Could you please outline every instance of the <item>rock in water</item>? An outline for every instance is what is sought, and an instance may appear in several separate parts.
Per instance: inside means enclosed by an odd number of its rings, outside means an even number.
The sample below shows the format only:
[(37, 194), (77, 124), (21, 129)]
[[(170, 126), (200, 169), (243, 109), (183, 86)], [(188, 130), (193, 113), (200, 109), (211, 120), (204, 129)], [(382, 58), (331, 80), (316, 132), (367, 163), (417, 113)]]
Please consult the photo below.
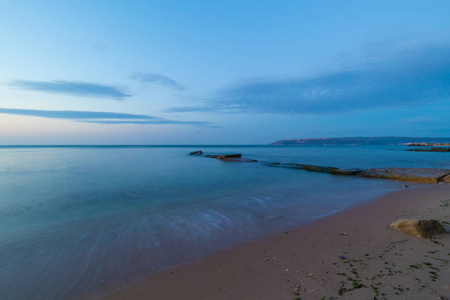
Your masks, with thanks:
[(397, 180), (406, 181), (425, 182), (430, 183), (437, 183), (441, 181), (443, 177), (450, 174), (450, 169), (419, 168), (376, 168), (374, 169), (370, 169), (364, 170), (361, 174), (361, 176), (366, 177), (380, 178)]
[(201, 155), (204, 153), (200, 150), (198, 151), (194, 151), (188, 154), (191, 155)]
[(355, 168), (353, 169), (334, 169), (329, 171), (330, 174), (339, 175), (358, 175), (362, 173), (364, 171), (361, 169)]
[(308, 171), (315, 172), (327, 173), (334, 170), (337, 170), (338, 168), (327, 166), (308, 165), (303, 165), (303, 168)]
[(227, 155), (213, 155), (212, 157), (219, 159), (225, 160), (229, 159), (240, 158), (242, 157), (242, 154), (229, 154)]
[(398, 230), (415, 236), (421, 238), (430, 238), (435, 235), (448, 233), (437, 220), (428, 220), (406, 219), (401, 219), (392, 223), (390, 227)]

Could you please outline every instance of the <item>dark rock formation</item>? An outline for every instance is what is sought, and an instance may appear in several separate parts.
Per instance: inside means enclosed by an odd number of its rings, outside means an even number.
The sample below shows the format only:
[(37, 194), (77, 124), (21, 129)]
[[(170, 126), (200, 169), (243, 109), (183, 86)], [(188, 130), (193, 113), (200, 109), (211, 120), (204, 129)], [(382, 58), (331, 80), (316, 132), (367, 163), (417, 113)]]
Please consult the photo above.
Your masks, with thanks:
[(224, 160), (234, 158), (241, 158), (242, 156), (242, 154), (231, 154), (227, 155), (212, 155), (211, 157)]
[(377, 168), (373, 169), (369, 169), (365, 170), (361, 173), (361, 176), (365, 177), (380, 178), (397, 180), (404, 181), (411, 181), (429, 183), (437, 183), (441, 181), (445, 176), (450, 174), (450, 169), (444, 169), (422, 168)]
[(282, 163), (273, 162), (271, 163), (266, 163), (266, 166), (288, 168), (310, 171), (315, 172), (327, 173), (335, 175), (360, 176), (367, 177), (387, 179), (403, 181), (411, 181), (425, 183), (437, 183), (441, 182), (446, 183), (450, 183), (450, 169), (417, 168), (377, 168), (364, 170), (356, 168), (354, 169), (340, 169), (335, 167), (304, 164)]
[(446, 234), (447, 232), (437, 220), (428, 220), (406, 219), (401, 219), (392, 223), (390, 227), (398, 230), (415, 236), (421, 238), (430, 238), (436, 235), (442, 234)]
[(243, 162), (257, 162), (257, 160), (245, 158), (242, 157), (242, 154), (232, 154), (228, 155), (214, 155), (210, 156), (212, 158), (216, 158), (224, 161)]
[(329, 173), (332, 171), (338, 170), (338, 168), (334, 167), (326, 166), (308, 165), (303, 165), (303, 169), (308, 170), (306, 171), (316, 172)]
[(222, 159), (228, 161), (243, 162), (257, 162), (258, 160), (246, 158), (242, 158), (243, 157), (239, 158), (234, 158)]
[[(363, 170), (358, 168), (350, 169), (341, 169), (329, 166), (322, 166), (307, 164), (290, 163), (270, 162), (263, 162), (265, 166), (268, 166), (282, 168), (289, 168), (309, 171), (314, 172), (327, 173), (335, 175), (360, 176), (365, 177), (378, 178), (405, 181), (411, 181), (423, 183), (450, 183), (450, 169), (418, 168), (376, 168)], [(225, 161), (248, 162), (257, 162), (257, 160), (243, 158), (241, 154), (215, 155), (203, 155), (201, 151), (191, 152), (191, 155), (201, 155), (204, 157), (216, 158)]]
[(194, 151), (188, 154), (191, 155), (201, 155), (204, 153), (200, 150), (198, 151)]
[(361, 169), (355, 168), (353, 169), (336, 169), (329, 171), (330, 174), (337, 175), (358, 175), (362, 173), (364, 171)]
[(423, 152), (450, 152), (450, 147), (431, 147), (427, 149), (422, 148), (408, 149), (404, 150), (406, 151), (410, 151)]
[(290, 168), (297, 169), (305, 170), (313, 172), (316, 172), (327, 173), (333, 170), (337, 170), (338, 168), (327, 166), (322, 166), (306, 164), (286, 163), (281, 163), (283, 164), (277, 163), (270, 163), (269, 165), (280, 167)]

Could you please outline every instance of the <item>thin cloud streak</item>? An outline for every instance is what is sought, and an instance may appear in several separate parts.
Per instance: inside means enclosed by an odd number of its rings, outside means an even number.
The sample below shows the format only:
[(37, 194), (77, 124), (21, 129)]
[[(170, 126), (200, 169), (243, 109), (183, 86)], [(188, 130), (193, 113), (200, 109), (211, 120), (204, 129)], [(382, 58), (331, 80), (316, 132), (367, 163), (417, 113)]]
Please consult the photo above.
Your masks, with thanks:
[(132, 96), (115, 87), (92, 83), (68, 81), (38, 81), (16, 80), (9, 83), (10, 86), (23, 90), (36, 91), (55, 94), (62, 94), (80, 97), (112, 98), (119, 101)]
[(122, 113), (106, 112), (82, 111), (69, 111), (71, 110), (63, 111), (35, 110), (29, 109), (14, 109), (0, 108), (0, 113), (7, 114), (30, 116), (47, 118), (66, 119), (146, 119), (150, 120), (157, 119), (156, 117), (142, 115)]
[(144, 120), (140, 121), (141, 120), (123, 120), (125, 121), (119, 120), (81, 120), (77, 122), (89, 123), (102, 124), (107, 125), (124, 124), (128, 124), (151, 125), (185, 125), (198, 126), (212, 128), (221, 128), (221, 127), (213, 125), (209, 122), (187, 121), (177, 121), (161, 119), (157, 119), (153, 120), (147, 120), (149, 121)]
[(156, 73), (136, 73), (132, 75), (131, 74), (131, 79), (145, 83), (154, 83), (162, 85), (176, 90), (183, 91), (185, 90), (185, 87), (178, 82), (164, 75)]
[(185, 121), (177, 121), (144, 115), (123, 113), (107, 112), (81, 111), (53, 111), (43, 110), (21, 109), (0, 108), (0, 114), (5, 114), (27, 116), (56, 119), (63, 119), (86, 123), (109, 124), (133, 124), (152, 125), (163, 124), (175, 124), (207, 127), (212, 128), (219, 128), (213, 125), (209, 122)]
[(340, 113), (385, 108), (418, 106), (436, 101), (450, 99), (450, 46), (422, 46), (388, 55), (347, 70), (342, 70), (307, 78), (294, 78), (271, 80), (248, 81), (223, 90), (205, 99), (200, 100), (199, 106), (169, 108), (166, 112), (206, 112), (229, 113), (266, 113), (289, 114), (319, 114)]

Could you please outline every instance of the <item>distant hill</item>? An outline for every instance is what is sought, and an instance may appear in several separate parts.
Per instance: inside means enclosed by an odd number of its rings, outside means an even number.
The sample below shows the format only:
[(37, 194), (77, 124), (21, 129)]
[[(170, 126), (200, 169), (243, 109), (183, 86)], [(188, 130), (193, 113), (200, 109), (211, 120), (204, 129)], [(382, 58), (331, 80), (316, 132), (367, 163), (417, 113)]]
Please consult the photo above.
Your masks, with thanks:
[(339, 137), (337, 138), (316, 138), (296, 139), (292, 139), (280, 140), (272, 143), (269, 145), (398, 145), (410, 143), (446, 143), (450, 142), (450, 138), (417, 137)]

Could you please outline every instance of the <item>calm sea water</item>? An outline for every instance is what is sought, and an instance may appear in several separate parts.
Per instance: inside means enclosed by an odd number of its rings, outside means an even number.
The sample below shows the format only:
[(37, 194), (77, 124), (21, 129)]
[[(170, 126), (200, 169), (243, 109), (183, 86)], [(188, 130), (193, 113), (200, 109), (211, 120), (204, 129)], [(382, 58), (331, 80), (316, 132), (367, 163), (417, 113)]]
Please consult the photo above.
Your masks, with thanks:
[(421, 167), (450, 168), (450, 156), (446, 153), (404, 152), (402, 146), (227, 146), (101, 147), (4, 147), (0, 148), (0, 299), (71, 299), (99, 293), (113, 286), (122, 286), (167, 268), (199, 259), (206, 254), (312, 221), (321, 217), (367, 201), (386, 192), (401, 188), (402, 183), (390, 181), (330, 175), (297, 170), (267, 167), (260, 163), (237, 163), (187, 155), (190, 151), (199, 150), (212, 154), (241, 153), (246, 157), (272, 162), (292, 162), (334, 166), (342, 168), (399, 167)]

